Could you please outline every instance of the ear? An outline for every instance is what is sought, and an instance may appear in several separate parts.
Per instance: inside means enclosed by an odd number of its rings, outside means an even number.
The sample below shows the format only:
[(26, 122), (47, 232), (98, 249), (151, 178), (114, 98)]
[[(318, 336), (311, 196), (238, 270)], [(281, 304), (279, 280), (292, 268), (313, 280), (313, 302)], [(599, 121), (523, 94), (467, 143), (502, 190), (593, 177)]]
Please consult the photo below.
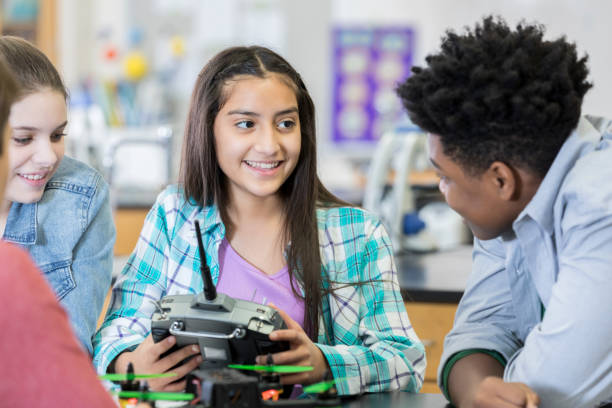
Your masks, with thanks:
[(496, 161), (491, 164), (489, 168), (485, 173), (485, 174), (494, 190), (496, 195), (502, 200), (509, 201), (515, 198), (519, 192), (520, 180), (518, 175), (513, 168), (504, 163), (499, 161)]

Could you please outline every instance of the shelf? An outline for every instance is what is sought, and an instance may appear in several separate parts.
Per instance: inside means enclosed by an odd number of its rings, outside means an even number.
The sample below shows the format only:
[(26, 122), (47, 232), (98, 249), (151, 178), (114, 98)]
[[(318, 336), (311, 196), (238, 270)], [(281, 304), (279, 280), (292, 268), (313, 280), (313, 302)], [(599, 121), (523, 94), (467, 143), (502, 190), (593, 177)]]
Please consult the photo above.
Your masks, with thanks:
[(37, 20), (29, 21), (7, 21), (0, 17), (0, 34), (18, 36), (26, 39), (32, 42), (57, 66), (57, 46), (56, 42), (57, 24), (57, 0), (39, 0)]

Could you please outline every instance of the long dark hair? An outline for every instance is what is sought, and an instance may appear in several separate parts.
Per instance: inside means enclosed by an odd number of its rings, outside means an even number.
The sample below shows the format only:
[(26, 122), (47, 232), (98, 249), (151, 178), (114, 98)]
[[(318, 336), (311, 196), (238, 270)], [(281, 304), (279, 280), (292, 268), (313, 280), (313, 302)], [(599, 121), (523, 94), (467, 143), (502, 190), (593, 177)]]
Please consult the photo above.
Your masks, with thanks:
[(44, 53), (37, 48), (31, 43), (21, 38), (12, 36), (0, 36), (0, 54), (4, 59), (7, 67), (12, 73), (19, 87), (18, 99), (26, 95), (46, 89), (50, 89), (58, 92), (62, 94), (66, 100), (68, 96), (67, 90), (57, 70)]
[[(258, 46), (229, 48), (214, 56), (199, 73), (192, 96), (186, 127), (181, 164), (180, 179), (184, 186), (186, 196), (202, 206), (216, 204), (225, 225), (230, 225), (226, 208), (228, 203), (227, 179), (218, 164), (214, 140), (213, 127), (216, 116), (226, 101), (225, 85), (236, 76), (251, 76), (263, 78), (270, 73), (282, 75), (292, 85), (297, 99), (301, 132), (301, 149), (299, 158), (295, 169), (279, 190), (283, 203), (285, 223), (283, 233), (290, 241), (287, 252), (287, 257), (290, 276), (293, 282), (294, 273), (303, 286), (305, 309), (304, 330), (316, 342), (319, 330), (319, 317), (323, 286), (316, 214), (316, 206), (339, 206), (350, 205), (337, 198), (324, 187), (317, 176), (316, 153), (315, 116), (314, 104), (300, 76), (286, 60), (271, 50)], [(294, 294), (301, 297), (300, 293), (293, 287)]]

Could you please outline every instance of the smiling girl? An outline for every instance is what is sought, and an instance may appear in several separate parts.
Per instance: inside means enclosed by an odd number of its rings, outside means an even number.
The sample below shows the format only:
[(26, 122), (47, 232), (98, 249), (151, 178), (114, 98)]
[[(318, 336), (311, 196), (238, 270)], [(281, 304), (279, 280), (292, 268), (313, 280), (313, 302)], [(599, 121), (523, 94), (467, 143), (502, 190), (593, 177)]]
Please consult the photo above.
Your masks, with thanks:
[[(283, 384), (306, 384), (322, 380), (328, 373), (335, 378), (340, 395), (399, 389), (417, 391), (421, 387), (425, 365), (424, 350), (410, 324), (399, 290), (390, 240), (380, 221), (365, 211), (342, 202), (326, 190), (317, 177), (314, 105), (299, 74), (280, 56), (263, 47), (236, 47), (220, 52), (199, 72), (186, 125), (180, 184), (162, 192), (147, 217), (139, 241), (113, 291), (111, 303), (106, 319), (95, 339), (94, 363), (100, 372), (125, 372), (129, 361), (138, 373), (176, 372), (175, 378), (150, 380), (153, 389), (178, 390), (185, 388), (183, 377), (203, 361), (197, 346), (187, 346), (164, 356), (177, 340), (172, 336), (155, 344), (149, 332), (156, 301), (167, 295), (201, 292), (203, 288), (194, 225), (196, 219), (202, 226), (203, 241), (214, 284), (220, 293), (260, 303), (272, 302), (279, 310), (289, 329), (273, 332), (270, 339), (288, 341), (291, 350), (270, 355), (275, 364), (306, 365), (315, 368), (307, 373), (282, 375)], [(180, 363), (190, 355), (198, 355), (185, 363)], [(258, 362), (266, 362), (265, 356), (258, 356)]]
[(67, 121), (66, 90), (58, 73), (46, 56), (26, 40), (3, 35), (0, 39), (0, 55), (17, 81), (19, 89), (16, 101), (11, 105), (9, 119), (10, 136), (8, 144), (9, 161), (5, 195), (0, 206), (0, 230), (3, 240), (18, 244), (27, 250), (46, 278), (69, 315), (73, 328), (86, 351), (92, 352), (91, 338), (95, 331), (97, 318), (101, 310), (105, 295), (110, 285), (115, 231), (111, 215), (107, 184), (97, 172), (80, 162), (64, 156), (64, 140)]

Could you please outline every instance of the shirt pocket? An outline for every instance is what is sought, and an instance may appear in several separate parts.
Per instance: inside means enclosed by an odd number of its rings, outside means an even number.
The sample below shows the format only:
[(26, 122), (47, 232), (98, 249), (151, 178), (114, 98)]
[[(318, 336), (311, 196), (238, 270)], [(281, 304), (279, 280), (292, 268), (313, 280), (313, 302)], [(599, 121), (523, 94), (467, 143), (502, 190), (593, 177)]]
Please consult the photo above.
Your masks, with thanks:
[(76, 283), (75, 283), (71, 268), (71, 260), (61, 261), (55, 262), (41, 266), (41, 269), (45, 277), (54, 291), (59, 301), (60, 300), (76, 287)]

